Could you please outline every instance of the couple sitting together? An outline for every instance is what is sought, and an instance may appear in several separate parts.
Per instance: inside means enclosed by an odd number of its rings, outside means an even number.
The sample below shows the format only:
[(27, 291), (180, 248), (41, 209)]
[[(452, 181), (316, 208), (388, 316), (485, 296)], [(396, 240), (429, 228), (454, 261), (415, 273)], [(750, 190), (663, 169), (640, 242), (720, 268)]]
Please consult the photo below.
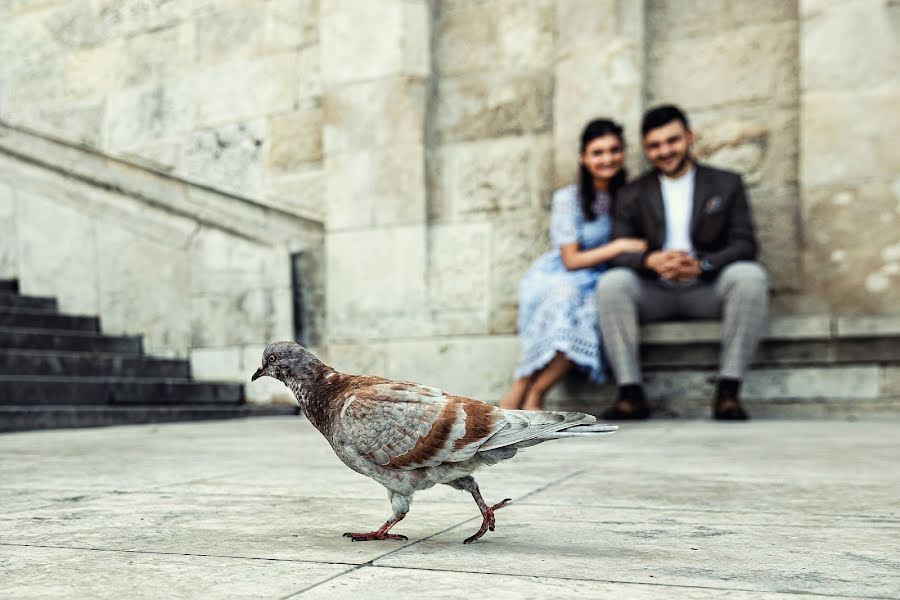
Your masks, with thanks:
[(684, 113), (673, 105), (657, 107), (645, 113), (641, 127), (643, 149), (653, 169), (627, 184), (622, 126), (608, 120), (592, 120), (581, 133), (579, 182), (557, 191), (553, 196), (550, 233), (553, 250), (540, 257), (525, 275), (520, 287), (518, 331), (522, 350), (513, 385), (500, 404), (504, 408), (541, 409), (545, 392), (574, 366), (586, 370), (593, 381), (603, 383), (606, 379), (603, 357), (608, 359), (620, 389), (617, 402), (602, 414), (605, 419), (646, 419), (651, 413), (643, 390), (639, 356), (639, 323), (669, 319), (721, 318), (723, 322), (719, 373), (712, 410), (715, 419), (745, 421), (748, 417), (739, 399), (741, 381), (766, 323), (768, 304), (767, 276), (755, 259), (758, 247), (753, 222), (741, 176), (695, 162), (690, 151), (695, 138)]

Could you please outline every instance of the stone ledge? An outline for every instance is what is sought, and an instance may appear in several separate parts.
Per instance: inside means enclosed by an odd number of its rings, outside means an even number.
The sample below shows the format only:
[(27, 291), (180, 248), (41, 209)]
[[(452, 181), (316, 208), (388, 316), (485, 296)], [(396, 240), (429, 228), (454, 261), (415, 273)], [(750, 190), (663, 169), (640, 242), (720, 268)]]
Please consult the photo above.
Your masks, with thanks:
[(0, 122), (0, 153), (15, 161), (23, 162), (94, 187), (122, 194), (148, 205), (248, 238), (268, 244), (297, 239), (298, 233), (321, 234), (323, 225), (303, 215), (166, 174), (85, 148)]
[[(805, 315), (777, 316), (771, 318), (764, 340), (822, 340), (838, 338), (879, 337), (900, 335), (900, 314), (895, 314), (870, 316)], [(641, 326), (641, 342), (661, 344), (674, 343), (719, 342), (721, 334), (721, 321), (680, 321), (653, 323)]]

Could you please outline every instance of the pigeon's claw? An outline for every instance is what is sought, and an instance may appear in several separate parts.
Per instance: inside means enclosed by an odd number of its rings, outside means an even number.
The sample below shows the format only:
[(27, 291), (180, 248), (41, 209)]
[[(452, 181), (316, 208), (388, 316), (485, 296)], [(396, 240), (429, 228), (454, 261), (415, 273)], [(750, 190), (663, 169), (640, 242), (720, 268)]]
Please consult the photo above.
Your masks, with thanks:
[(512, 500), (508, 498), (490, 507), (486, 506), (482, 509), (483, 521), (481, 527), (475, 534), (464, 540), (463, 544), (469, 544), (481, 538), (488, 530), (493, 531), (495, 530), (495, 519), (494, 512), (506, 506)]
[(351, 538), (352, 542), (362, 541), (385, 540), (391, 540), (408, 541), (407, 536), (398, 534), (390, 534), (379, 530), (377, 531), (362, 533), (344, 533), (343, 536)]

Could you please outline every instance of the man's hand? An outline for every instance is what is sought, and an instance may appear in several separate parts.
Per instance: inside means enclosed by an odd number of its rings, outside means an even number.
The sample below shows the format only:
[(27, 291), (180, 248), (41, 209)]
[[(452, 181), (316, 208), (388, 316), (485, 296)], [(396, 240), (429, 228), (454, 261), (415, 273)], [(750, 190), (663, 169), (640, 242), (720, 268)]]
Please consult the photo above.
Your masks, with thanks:
[(699, 265), (699, 261), (686, 252), (679, 250), (669, 250), (667, 251), (656, 251), (649, 254), (644, 262), (647, 267), (659, 274), (661, 278), (671, 281), (681, 281), (694, 279), (702, 273)]

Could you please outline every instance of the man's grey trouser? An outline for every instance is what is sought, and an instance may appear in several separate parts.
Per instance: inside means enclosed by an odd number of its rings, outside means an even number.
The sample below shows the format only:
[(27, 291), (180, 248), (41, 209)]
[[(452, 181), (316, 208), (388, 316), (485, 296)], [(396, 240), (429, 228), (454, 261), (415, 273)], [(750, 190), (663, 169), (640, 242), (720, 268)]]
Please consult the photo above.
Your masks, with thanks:
[(643, 279), (629, 268), (614, 268), (602, 275), (597, 286), (598, 315), (603, 344), (619, 385), (640, 383), (642, 378), (639, 360), (639, 323), (674, 318), (690, 319), (719, 318), (723, 319), (719, 377), (741, 379), (765, 329), (768, 310), (767, 276), (757, 262), (741, 261), (726, 266), (715, 281), (690, 283), (682, 286), (670, 286), (660, 281)]

